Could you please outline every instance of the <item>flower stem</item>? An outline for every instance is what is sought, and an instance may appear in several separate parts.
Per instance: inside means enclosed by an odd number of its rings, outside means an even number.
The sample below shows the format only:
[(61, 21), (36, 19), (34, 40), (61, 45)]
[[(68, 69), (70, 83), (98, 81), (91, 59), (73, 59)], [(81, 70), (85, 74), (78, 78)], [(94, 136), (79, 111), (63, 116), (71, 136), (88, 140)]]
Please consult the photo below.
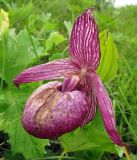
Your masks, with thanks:
[(59, 158), (58, 160), (61, 160), (66, 152), (63, 152)]
[(126, 156), (126, 158), (127, 160), (131, 160), (131, 159), (128, 152), (127, 148), (125, 146), (124, 152)]
[(29, 30), (28, 26), (26, 27), (28, 34), (29, 38), (34, 51), (35, 56), (36, 56), (38, 63), (39, 61), (39, 59), (37, 51), (32, 37)]
[(7, 35), (4, 35), (2, 38), (3, 54), (2, 65), (2, 72), (1, 83), (0, 88), (2, 93), (3, 88), (3, 84), (5, 76), (5, 65), (6, 55), (7, 41)]

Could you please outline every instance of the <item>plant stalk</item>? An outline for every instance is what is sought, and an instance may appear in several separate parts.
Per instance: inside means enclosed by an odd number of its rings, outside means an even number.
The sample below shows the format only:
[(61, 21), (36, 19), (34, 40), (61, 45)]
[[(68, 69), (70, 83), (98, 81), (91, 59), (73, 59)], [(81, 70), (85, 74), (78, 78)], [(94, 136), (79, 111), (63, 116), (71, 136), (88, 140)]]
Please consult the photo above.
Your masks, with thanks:
[(59, 158), (58, 160), (61, 160), (66, 152), (63, 152)]
[(124, 152), (126, 156), (126, 158), (127, 160), (131, 160), (130, 156), (129, 155), (128, 151), (126, 147), (124, 147)]

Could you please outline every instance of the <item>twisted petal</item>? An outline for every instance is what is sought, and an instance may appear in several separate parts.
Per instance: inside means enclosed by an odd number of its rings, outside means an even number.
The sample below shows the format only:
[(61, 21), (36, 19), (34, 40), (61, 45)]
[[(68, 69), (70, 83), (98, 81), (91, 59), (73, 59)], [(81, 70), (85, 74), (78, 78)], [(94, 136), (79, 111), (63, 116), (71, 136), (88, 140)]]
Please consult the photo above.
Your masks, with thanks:
[(73, 58), (75, 62), (79, 64), (79, 66), (83, 66), (87, 65), (93, 70), (95, 70), (98, 66), (100, 59), (100, 47), (98, 35), (98, 30), (94, 19), (92, 15), (92, 10), (88, 9), (89, 10), (84, 11), (77, 19), (74, 24), (71, 34), (70, 41), (69, 50), (70, 48), (70, 53)]
[(54, 61), (44, 64), (39, 65), (29, 68), (25, 70), (21, 73), (15, 78), (14, 83), (17, 87), (22, 83), (26, 83), (38, 81), (42, 80), (46, 80), (62, 78), (67, 74), (72, 72), (72, 73), (78, 70), (77, 69), (77, 68), (70, 64), (70, 61), (67, 59), (60, 59), (62, 60), (58, 60)]
[(81, 127), (82, 127), (95, 118), (97, 111), (97, 100), (95, 96), (95, 95), (92, 96), (87, 98), (88, 108), (88, 112), (84, 120), (81, 125)]
[(98, 106), (96, 95), (94, 93), (92, 88), (93, 84), (92, 84), (90, 79), (88, 78), (84, 78), (82, 82), (84, 84), (80, 84), (82, 88), (80, 88), (81, 91), (86, 92), (87, 98), (88, 108), (88, 112), (82, 124), (81, 123), (81, 127), (82, 127), (87, 124), (87, 123), (95, 118), (97, 111), (97, 104)]
[(94, 74), (90, 74), (89, 76), (92, 81), (94, 85), (93, 84), (93, 89), (97, 97), (98, 101), (98, 102), (102, 116), (105, 126), (106, 129), (110, 137), (114, 143), (120, 146), (124, 145), (123, 144), (122, 140), (120, 136), (117, 131), (116, 127), (114, 114), (111, 101), (107, 92), (103, 86), (103, 85), (100, 78), (99, 77), (96, 73), (92, 73)]

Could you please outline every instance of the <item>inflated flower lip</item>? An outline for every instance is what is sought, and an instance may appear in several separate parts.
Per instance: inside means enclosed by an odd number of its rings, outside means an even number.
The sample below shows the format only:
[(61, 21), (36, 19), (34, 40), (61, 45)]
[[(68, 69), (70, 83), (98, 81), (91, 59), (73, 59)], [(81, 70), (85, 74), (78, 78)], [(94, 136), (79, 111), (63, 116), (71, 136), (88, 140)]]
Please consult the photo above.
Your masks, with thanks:
[[(58, 82), (51, 82), (45, 85), (40, 86), (31, 96), (26, 103), (25, 109), (23, 115), (23, 125), (26, 130), (31, 134), (37, 137), (42, 138), (55, 138), (60, 136), (65, 133), (69, 132), (80, 126), (81, 127), (85, 125), (95, 117), (98, 104), (100, 109), (105, 127), (112, 141), (117, 145), (122, 146), (123, 144), (122, 140), (117, 131), (116, 127), (114, 114), (111, 101), (107, 92), (104, 87), (100, 78), (96, 71), (100, 61), (100, 45), (98, 35), (98, 30), (93, 16), (92, 15), (92, 10), (88, 9), (81, 14), (76, 20), (72, 29), (69, 46), (69, 50), (71, 58), (58, 60), (32, 67), (27, 69), (21, 73), (15, 78), (14, 83), (18, 88), (21, 83), (26, 83), (38, 81), (43, 80), (64, 79), (64, 83)], [(49, 116), (53, 117), (50, 120)], [(53, 100), (53, 103), (49, 102)]]
[[(58, 89), (60, 88), (62, 84), (57, 81), (53, 81), (55, 82), (50, 82), (41, 86), (31, 95), (27, 101), (23, 115), (22, 122), (25, 129), (31, 134), (39, 138), (44, 138), (55, 139), (63, 134), (67, 132), (69, 132), (75, 129), (82, 124), (83, 120), (88, 112), (87, 103), (85, 96), (81, 91), (75, 90), (71, 92), (62, 92)], [(78, 100), (81, 99), (80, 101)], [(75, 106), (73, 105), (76, 104)]]

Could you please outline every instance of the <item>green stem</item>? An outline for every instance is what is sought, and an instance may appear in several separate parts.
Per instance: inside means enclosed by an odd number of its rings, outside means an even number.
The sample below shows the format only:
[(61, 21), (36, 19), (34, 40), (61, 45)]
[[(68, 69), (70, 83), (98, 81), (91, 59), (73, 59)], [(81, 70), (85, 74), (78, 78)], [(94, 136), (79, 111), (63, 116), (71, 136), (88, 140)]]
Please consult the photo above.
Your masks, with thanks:
[(50, 4), (45, 11), (46, 12), (54, 6), (58, 1), (59, 0), (55, 0), (52, 4), (50, 1), (51, 6)]
[[(136, 140), (137, 140), (137, 136), (134, 130), (129, 122), (129, 121), (124, 113), (122, 109), (123, 109), (123, 106), (121, 110), (121, 108), (115, 97), (112, 95), (113, 99), (115, 100), (120, 111), (125, 121), (130, 129)], [(112, 92), (111, 88), (107, 85), (107, 88)], [(122, 106), (122, 105), (121, 104), (121, 106)]]
[(68, 50), (68, 45), (62, 52), (62, 56), (64, 57), (64, 53)]
[(126, 147), (124, 147), (124, 152), (126, 156), (126, 158), (127, 160), (131, 160), (130, 156), (129, 155), (128, 151)]
[(131, 76), (132, 76), (132, 72), (130, 67), (125, 57), (123, 56), (122, 55), (123, 60), (125, 63)]
[(132, 110), (124, 94), (120, 86), (119, 88), (120, 92), (125, 101), (127, 105), (130, 110), (131, 113), (133, 114)]
[[(127, 100), (127, 99), (124, 94), (120, 86), (119, 88), (120, 92), (124, 99), (129, 109), (127, 110), (131, 110), (130, 111), (133, 116), (135, 116), (137, 115), (133, 112), (131, 107)], [(135, 120), (136, 124), (137, 124), (136, 118)], [(127, 113), (126, 111), (125, 113)]]
[(1, 93), (3, 89), (3, 85), (5, 74), (5, 62), (6, 52), (7, 40), (7, 36), (3, 36), (2, 40), (3, 52), (2, 66), (2, 74), (1, 81), (1, 85), (0, 89), (1, 87)]
[(61, 160), (66, 152), (63, 152), (59, 158), (58, 160)]
[(38, 63), (39, 61), (39, 59), (37, 51), (33, 40), (28, 27), (27, 25), (27, 30), (31, 44), (34, 50), (34, 52), (36, 56)]
[(122, 110), (120, 106), (121, 105), (118, 105), (119, 109), (120, 110), (125, 121), (129, 127), (136, 140), (137, 140), (137, 136), (134, 130), (129, 122), (129, 121)]

